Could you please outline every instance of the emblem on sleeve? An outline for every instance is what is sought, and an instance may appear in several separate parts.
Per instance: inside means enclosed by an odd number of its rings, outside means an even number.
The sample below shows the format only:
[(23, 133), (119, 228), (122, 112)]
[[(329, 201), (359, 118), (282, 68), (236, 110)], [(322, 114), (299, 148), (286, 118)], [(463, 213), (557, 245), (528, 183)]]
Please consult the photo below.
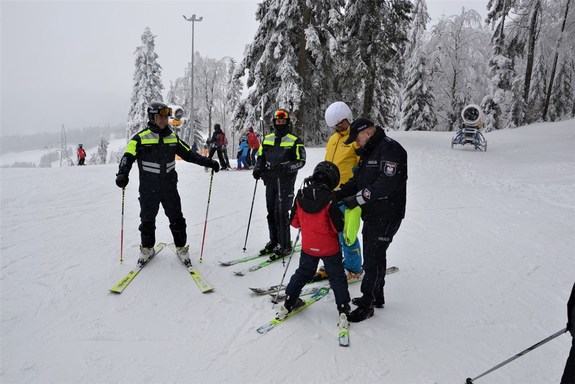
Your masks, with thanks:
[(395, 175), (397, 170), (397, 163), (391, 162), (385, 162), (384, 167), (384, 173), (388, 176), (390, 177)]

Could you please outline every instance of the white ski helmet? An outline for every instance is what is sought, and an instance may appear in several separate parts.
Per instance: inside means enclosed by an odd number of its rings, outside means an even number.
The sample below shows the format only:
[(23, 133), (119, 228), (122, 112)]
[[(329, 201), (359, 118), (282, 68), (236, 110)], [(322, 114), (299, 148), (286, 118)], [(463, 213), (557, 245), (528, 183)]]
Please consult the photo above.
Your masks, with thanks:
[(483, 114), (480, 107), (474, 104), (467, 105), (462, 111), (461, 116), (464, 124), (470, 127), (476, 127), (480, 128), (482, 124), (483, 118)]
[(333, 103), (326, 109), (325, 114), (325, 118), (326, 124), (330, 127), (335, 127), (339, 123), (345, 119), (347, 119), (350, 124), (353, 120), (352, 112), (348, 105), (340, 101), (338, 101)]

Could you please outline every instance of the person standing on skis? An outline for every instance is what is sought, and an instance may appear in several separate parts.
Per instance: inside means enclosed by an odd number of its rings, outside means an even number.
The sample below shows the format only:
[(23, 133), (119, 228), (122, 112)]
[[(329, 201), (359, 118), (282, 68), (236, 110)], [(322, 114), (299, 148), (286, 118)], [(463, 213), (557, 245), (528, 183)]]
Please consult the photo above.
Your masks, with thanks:
[(304, 188), (299, 190), (292, 209), (291, 225), (295, 228), (300, 228), (302, 239), (302, 248), (299, 265), (286, 288), (286, 299), (276, 315), (278, 319), (284, 319), (290, 312), (305, 304), (299, 296), (302, 289), (313, 277), (319, 261), (322, 260), (328, 273), (331, 288), (334, 292), (338, 312), (348, 314), (350, 310), (348, 284), (343, 266), (338, 234), (344, 229), (343, 215), (336, 203), (331, 201), (330, 195), (335, 187), (339, 185), (340, 174), (336, 165), (328, 161), (324, 161), (317, 164), (312, 175), (304, 181)]
[[(340, 175), (340, 180), (338, 187), (348, 181), (353, 175), (353, 170), (357, 165), (360, 157), (356, 154), (357, 144), (354, 142), (346, 144), (350, 132), (349, 128), (353, 118), (352, 111), (346, 103), (338, 101), (331, 104), (325, 111), (325, 121), (328, 126), (336, 130), (330, 137), (326, 145), (326, 151), (325, 160), (334, 163), (338, 168)], [(343, 253), (344, 267), (347, 272), (348, 279), (361, 277), (362, 269), (362, 263), (360, 243), (358, 237), (348, 246), (341, 231), (339, 237), (340, 245)], [(314, 280), (319, 280), (328, 277), (327, 273), (322, 266), (315, 275)], [(344, 212), (346, 208), (344, 204), (340, 204), (340, 209)]]
[(83, 148), (83, 144), (78, 144), (77, 154), (78, 162), (78, 166), (85, 165), (86, 152), (85, 151)]
[(359, 148), (360, 159), (356, 171), (351, 179), (335, 192), (335, 198), (345, 204), (347, 208), (352, 209), (358, 206), (362, 208), (361, 216), (363, 221), (364, 276), (361, 287), (362, 297), (352, 299), (352, 303), (359, 306), (348, 315), (349, 322), (360, 322), (374, 315), (374, 307), (383, 308), (385, 302), (384, 293), (386, 266), (386, 251), (399, 228), (405, 215), (407, 182), (407, 153), (400, 144), (386, 135), (384, 130), (365, 118), (358, 118), (351, 123), (349, 136), (345, 143), (350, 144), (355, 141)]
[(292, 206), (294, 194), (294, 187), (298, 171), (305, 165), (306, 159), (305, 147), (302, 140), (291, 132), (290, 114), (285, 109), (279, 109), (274, 112), (272, 120), (274, 128), (273, 132), (265, 136), (259, 148), (256, 164), (253, 170), (253, 176), (256, 180), (261, 178), (266, 186), (266, 198), (267, 218), (270, 240), (260, 252), (261, 254), (274, 253), (271, 257), (273, 259), (291, 254), (292, 248), (289, 221), (289, 213)]
[(119, 170), (116, 176), (116, 185), (121, 188), (125, 188), (129, 181), (129, 173), (134, 162), (137, 161), (139, 172), (140, 229), (141, 235), (140, 255), (138, 263), (144, 265), (154, 253), (155, 237), (155, 221), (161, 203), (169, 220), (169, 226), (172, 233), (177, 254), (186, 266), (191, 265), (187, 244), (186, 223), (181, 210), (181, 201), (177, 188), (178, 177), (175, 168), (177, 155), (186, 161), (210, 168), (215, 172), (219, 172), (219, 163), (206, 157), (200, 155), (190, 149), (168, 126), (168, 119), (171, 114), (171, 109), (163, 103), (153, 102), (147, 109), (149, 121), (147, 127), (135, 135), (128, 143), (124, 154), (119, 165)]

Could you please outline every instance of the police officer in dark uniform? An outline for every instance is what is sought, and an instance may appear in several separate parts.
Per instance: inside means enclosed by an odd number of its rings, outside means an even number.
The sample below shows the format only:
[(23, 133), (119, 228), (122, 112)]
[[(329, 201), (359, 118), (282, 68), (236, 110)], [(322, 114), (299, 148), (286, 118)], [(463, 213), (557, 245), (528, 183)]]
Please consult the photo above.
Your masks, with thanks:
[(161, 203), (170, 222), (170, 227), (177, 250), (177, 254), (185, 264), (190, 263), (187, 243), (186, 222), (182, 213), (180, 197), (177, 188), (178, 177), (175, 168), (177, 155), (186, 161), (212, 168), (215, 173), (219, 171), (219, 163), (191, 150), (168, 126), (168, 119), (171, 114), (171, 109), (163, 103), (154, 102), (150, 104), (147, 110), (149, 122), (146, 128), (135, 135), (128, 143), (120, 164), (116, 179), (117, 186), (125, 189), (129, 180), (128, 176), (133, 163), (137, 160), (140, 183), (139, 189), (140, 213), (141, 223), (139, 227), (141, 234), (140, 256), (139, 263), (144, 264), (154, 253), (153, 248), (155, 244), (155, 220)]
[(305, 166), (306, 156), (303, 140), (291, 133), (291, 125), (289, 113), (282, 108), (274, 112), (272, 120), (274, 128), (273, 132), (265, 136), (258, 151), (258, 157), (253, 170), (253, 177), (257, 180), (261, 177), (266, 187), (266, 199), (267, 217), (270, 240), (260, 252), (263, 254), (273, 252), (271, 259), (291, 254), (292, 248), (290, 234), (289, 213), (292, 206), (294, 194), (294, 187), (298, 170)]
[(363, 267), (365, 274), (361, 287), (362, 297), (353, 299), (352, 303), (359, 306), (347, 316), (350, 322), (360, 322), (374, 315), (374, 307), (383, 308), (385, 302), (383, 289), (385, 282), (386, 252), (405, 215), (407, 172), (407, 153), (400, 144), (386, 135), (384, 130), (365, 118), (358, 118), (350, 125), (350, 135), (345, 144), (357, 143), (360, 160), (353, 177), (334, 193), (336, 200), (341, 200), (350, 209), (358, 206), (362, 207), (364, 260)]

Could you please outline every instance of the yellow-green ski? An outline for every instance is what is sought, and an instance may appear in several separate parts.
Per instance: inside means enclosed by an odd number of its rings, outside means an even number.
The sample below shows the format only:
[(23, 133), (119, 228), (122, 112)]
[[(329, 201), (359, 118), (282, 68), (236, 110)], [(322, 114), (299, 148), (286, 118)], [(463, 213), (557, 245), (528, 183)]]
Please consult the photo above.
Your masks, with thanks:
[(161, 251), (166, 245), (165, 243), (160, 243), (154, 247), (154, 254), (149, 258), (147, 262), (142, 265), (138, 265), (133, 269), (115, 285), (108, 291), (120, 294), (130, 283), (135, 277), (151, 259)]
[[(183, 264), (187, 267), (186, 268), (196, 283), (201, 292), (204, 293), (214, 290), (213, 286), (206, 281), (198, 270), (198, 269), (192, 266), (191, 264), (187, 265)], [(176, 254), (176, 249), (175, 244), (172, 243), (167, 246)]]

